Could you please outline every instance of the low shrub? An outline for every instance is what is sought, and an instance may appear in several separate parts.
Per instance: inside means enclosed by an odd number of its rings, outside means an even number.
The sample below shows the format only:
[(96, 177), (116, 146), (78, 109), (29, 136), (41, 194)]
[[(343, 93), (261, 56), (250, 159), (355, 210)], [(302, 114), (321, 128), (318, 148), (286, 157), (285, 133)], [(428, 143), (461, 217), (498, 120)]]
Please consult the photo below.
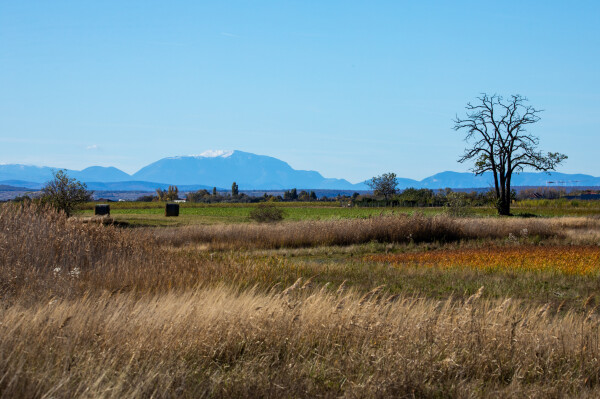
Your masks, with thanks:
[(250, 211), (249, 218), (252, 220), (262, 223), (266, 223), (275, 222), (283, 220), (284, 215), (284, 211), (280, 208), (276, 207), (271, 204), (260, 204), (255, 208)]

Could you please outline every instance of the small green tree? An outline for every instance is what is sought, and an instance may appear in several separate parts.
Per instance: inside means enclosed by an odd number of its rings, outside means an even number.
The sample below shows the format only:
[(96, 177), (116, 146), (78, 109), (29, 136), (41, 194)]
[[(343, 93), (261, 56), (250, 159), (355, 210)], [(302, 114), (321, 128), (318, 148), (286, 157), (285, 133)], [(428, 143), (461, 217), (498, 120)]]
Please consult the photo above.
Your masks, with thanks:
[(284, 200), (291, 201), (297, 200), (298, 199), (298, 195), (297, 190), (298, 189), (294, 188), (285, 192), (284, 193)]
[(217, 188), (215, 187), (213, 187), (212, 194), (214, 196), (218, 195), (217, 194)]
[(233, 182), (232, 186), (231, 191), (232, 196), (237, 196), (239, 193), (239, 186), (235, 183), (237, 182)]
[(370, 180), (365, 183), (374, 190), (374, 195), (383, 195), (387, 201), (388, 197), (396, 193), (396, 190), (398, 183), (395, 173), (387, 173), (380, 176), (374, 177)]
[(307, 202), (310, 200), (310, 197), (308, 192), (303, 190), (299, 193), (298, 194), (298, 198), (300, 201)]
[(90, 201), (92, 196), (92, 192), (87, 190), (87, 185), (73, 178), (69, 178), (65, 170), (60, 170), (53, 173), (53, 179), (46, 183), (41, 191), (40, 202), (43, 204), (47, 204), (63, 212), (69, 217), (78, 204), (85, 202)]

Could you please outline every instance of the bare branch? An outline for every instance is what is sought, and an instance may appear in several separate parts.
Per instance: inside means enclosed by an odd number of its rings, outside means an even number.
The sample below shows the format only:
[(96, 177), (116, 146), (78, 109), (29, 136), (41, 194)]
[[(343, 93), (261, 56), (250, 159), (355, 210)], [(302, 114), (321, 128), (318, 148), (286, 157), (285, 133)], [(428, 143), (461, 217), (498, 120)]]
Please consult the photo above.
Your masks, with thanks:
[(478, 175), (487, 172), (492, 172), (494, 177), (497, 198), (499, 202), (499, 213), (508, 215), (510, 206), (509, 198), (512, 173), (518, 173), (526, 168), (542, 171), (553, 170), (568, 157), (559, 153), (545, 153), (535, 150), (539, 144), (539, 138), (527, 132), (527, 127), (538, 122), (542, 111), (527, 104), (527, 98), (518, 94), (512, 95), (505, 100), (497, 94), (489, 95), (483, 92), (474, 103), (466, 103), (466, 118), (454, 117), (454, 131), (465, 131), (464, 139), (469, 145), (458, 161), (463, 162), (474, 160), (473, 172)]

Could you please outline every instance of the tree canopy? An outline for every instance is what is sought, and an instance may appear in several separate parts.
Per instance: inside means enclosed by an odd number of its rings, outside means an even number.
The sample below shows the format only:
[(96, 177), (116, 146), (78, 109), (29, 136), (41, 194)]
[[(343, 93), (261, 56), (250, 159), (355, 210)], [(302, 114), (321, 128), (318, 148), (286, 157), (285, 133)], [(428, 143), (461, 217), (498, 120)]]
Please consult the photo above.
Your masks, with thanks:
[(370, 180), (365, 183), (373, 190), (375, 195), (383, 195), (387, 200), (389, 196), (395, 194), (398, 183), (395, 173), (386, 173), (379, 176), (375, 176)]
[(41, 190), (40, 202), (43, 204), (48, 204), (53, 207), (64, 212), (69, 216), (78, 204), (91, 200), (92, 192), (88, 191), (86, 185), (73, 178), (69, 178), (65, 170), (60, 170), (53, 173), (53, 177)]

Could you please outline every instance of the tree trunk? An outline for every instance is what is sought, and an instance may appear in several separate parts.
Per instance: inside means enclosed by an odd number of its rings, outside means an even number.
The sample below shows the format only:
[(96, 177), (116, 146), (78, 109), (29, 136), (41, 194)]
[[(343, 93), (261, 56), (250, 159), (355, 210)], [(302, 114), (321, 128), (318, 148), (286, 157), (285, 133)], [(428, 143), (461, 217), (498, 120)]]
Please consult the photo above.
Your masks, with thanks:
[(512, 200), (511, 193), (511, 187), (512, 171), (513, 170), (509, 169), (506, 176), (505, 184), (506, 188), (505, 193), (505, 207), (504, 211), (507, 212), (502, 215), (507, 215), (505, 216), (511, 215), (510, 210)]
[(505, 195), (503, 198), (501, 198), (497, 206), (498, 214), (498, 215), (503, 216), (509, 216), (510, 214), (510, 198), (507, 199)]
[(500, 195), (497, 199), (497, 205), (498, 215), (505, 216), (510, 215), (510, 178), (502, 168), (499, 172), (500, 188)]
[(511, 202), (510, 193), (510, 189), (508, 185), (509, 180), (503, 179), (504, 180), (502, 184), (501, 195), (497, 205), (498, 214), (502, 216), (510, 216), (510, 208)]

